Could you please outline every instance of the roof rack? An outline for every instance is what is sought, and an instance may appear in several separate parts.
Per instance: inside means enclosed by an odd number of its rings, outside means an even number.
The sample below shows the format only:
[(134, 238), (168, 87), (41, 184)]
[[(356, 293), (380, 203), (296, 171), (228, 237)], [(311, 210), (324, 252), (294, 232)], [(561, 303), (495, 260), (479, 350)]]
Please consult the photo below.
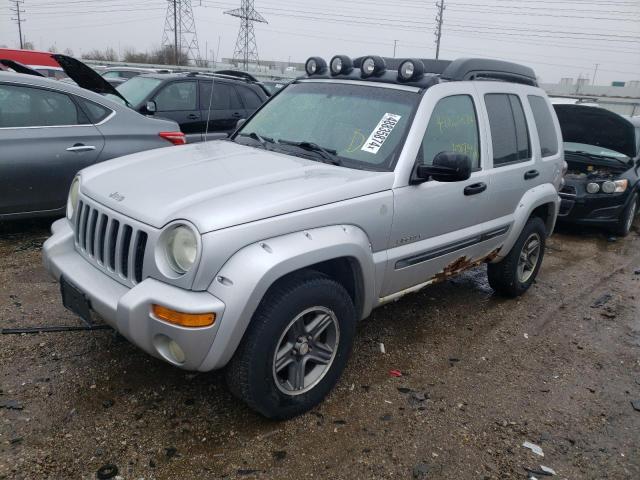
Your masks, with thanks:
[(252, 82), (258, 82), (258, 79), (252, 75), (246, 72), (234, 70), (219, 70), (212, 72), (215, 74), (243, 78)]
[(529, 67), (514, 63), (498, 60), (475, 58), (461, 58), (451, 62), (441, 74), (441, 79), (457, 81), (468, 80), (498, 80), (529, 85), (533, 86), (537, 86), (537, 79), (534, 71)]

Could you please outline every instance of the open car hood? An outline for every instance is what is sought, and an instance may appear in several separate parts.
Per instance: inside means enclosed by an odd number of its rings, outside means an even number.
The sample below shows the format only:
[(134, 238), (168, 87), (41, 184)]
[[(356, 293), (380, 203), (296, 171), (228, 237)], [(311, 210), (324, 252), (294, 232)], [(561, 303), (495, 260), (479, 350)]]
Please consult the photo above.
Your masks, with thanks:
[(128, 106), (129, 103), (109, 82), (88, 66), (74, 58), (60, 54), (52, 54), (51, 56), (57, 61), (64, 71), (78, 86), (102, 95), (107, 94), (112, 94), (123, 99)]
[(18, 73), (26, 74), (36, 76), (45, 77), (41, 73), (19, 62), (8, 59), (0, 59), (0, 65), (9, 68)]
[(554, 106), (560, 125), (564, 141), (567, 142), (587, 144), (601, 147), (621, 153), (631, 158), (635, 158), (639, 154), (636, 150), (635, 130), (633, 124), (623, 117), (600, 107), (577, 105), (556, 104)]

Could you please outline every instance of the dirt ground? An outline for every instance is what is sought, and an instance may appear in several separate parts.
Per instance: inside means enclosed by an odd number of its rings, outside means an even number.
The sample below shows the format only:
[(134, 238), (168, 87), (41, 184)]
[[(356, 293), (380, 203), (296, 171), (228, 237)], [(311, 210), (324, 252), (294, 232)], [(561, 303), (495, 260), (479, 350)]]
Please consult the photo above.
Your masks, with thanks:
[[(566, 231), (553, 236), (538, 281), (524, 297), (513, 301), (493, 296), (482, 267), (380, 309), (360, 326), (356, 345), (346, 373), (334, 392), (315, 411), (288, 422), (270, 422), (251, 412), (228, 393), (220, 373), (194, 374), (182, 371), (150, 357), (110, 331), (53, 333), (33, 335), (0, 335), (0, 479), (94, 479), (99, 468), (113, 463), (122, 479), (313, 478), (351, 479), (362, 478), (497, 479), (528, 478), (527, 468), (551, 467), (560, 479), (640, 479), (640, 414), (631, 404), (640, 398), (640, 221), (628, 238), (610, 242), (601, 231)], [(41, 266), (40, 246), (48, 234), (48, 221), (0, 224), (0, 328), (47, 325), (79, 325), (79, 321), (62, 307), (58, 288)], [(526, 440), (541, 446), (545, 457), (538, 456), (522, 446)], [(393, 377), (389, 370), (401, 370), (402, 377)]]

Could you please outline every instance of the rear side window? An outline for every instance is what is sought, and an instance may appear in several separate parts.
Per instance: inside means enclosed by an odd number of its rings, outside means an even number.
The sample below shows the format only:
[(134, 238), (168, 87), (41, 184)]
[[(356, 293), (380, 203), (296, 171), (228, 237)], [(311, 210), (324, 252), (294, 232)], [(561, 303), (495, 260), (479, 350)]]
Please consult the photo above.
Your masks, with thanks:
[(422, 163), (431, 165), (435, 156), (441, 152), (452, 152), (466, 154), (471, 158), (473, 167), (477, 170), (480, 166), (479, 145), (479, 139), (476, 112), (472, 98), (467, 95), (454, 95), (440, 100), (434, 109), (422, 143)]
[(507, 164), (529, 160), (531, 156), (531, 150), (526, 120), (520, 99), (517, 95), (509, 94), (488, 94), (484, 97), (489, 119), (492, 141), (494, 166), (499, 166)]
[(68, 95), (44, 89), (0, 84), (0, 98), (4, 100), (0, 105), (0, 127), (5, 128), (63, 126), (77, 125), (89, 123), (86, 117)]
[(531, 95), (528, 98), (533, 114), (538, 133), (541, 147), (541, 153), (543, 157), (551, 156), (558, 153), (558, 140), (554, 123), (547, 102), (543, 97)]
[(95, 124), (99, 123), (109, 116), (112, 112), (112, 110), (88, 100), (81, 98), (76, 99), (81, 103), (88, 115), (91, 122)]
[(262, 101), (256, 93), (250, 89), (246, 87), (239, 86), (237, 89), (239, 92), (246, 108), (250, 110), (255, 110), (261, 106)]
[[(200, 108), (204, 110), (208, 110), (210, 104), (212, 110), (238, 110), (243, 108), (235, 88), (231, 85), (226, 83), (215, 81), (200, 81)], [(213, 84), (214, 86), (213, 97), (211, 97), (211, 90)]]

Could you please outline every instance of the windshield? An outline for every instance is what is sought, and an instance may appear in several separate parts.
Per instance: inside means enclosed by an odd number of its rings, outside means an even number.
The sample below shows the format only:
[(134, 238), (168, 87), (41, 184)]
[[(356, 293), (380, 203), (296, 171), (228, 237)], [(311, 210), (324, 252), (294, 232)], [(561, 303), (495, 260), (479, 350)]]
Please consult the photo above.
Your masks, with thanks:
[(628, 156), (619, 152), (609, 149), (594, 145), (580, 143), (568, 142), (564, 142), (564, 148), (565, 152), (584, 152), (589, 154), (608, 157), (625, 160), (629, 158)]
[(240, 130), (234, 141), (248, 145), (261, 145), (257, 138), (268, 142), (268, 148), (296, 155), (310, 156), (309, 152), (290, 144), (301, 142), (318, 146), (338, 157), (335, 162), (348, 167), (372, 170), (393, 170), (400, 145), (410, 124), (412, 115), (420, 97), (418, 92), (379, 87), (341, 83), (300, 82), (289, 86), (270, 101), (248, 122)]
[[(123, 83), (116, 88), (120, 94), (126, 98), (127, 100), (134, 108), (141, 104), (148, 96), (162, 81), (160, 79), (138, 76)], [(111, 94), (106, 94), (107, 97), (120, 103), (124, 103), (121, 98)]]

